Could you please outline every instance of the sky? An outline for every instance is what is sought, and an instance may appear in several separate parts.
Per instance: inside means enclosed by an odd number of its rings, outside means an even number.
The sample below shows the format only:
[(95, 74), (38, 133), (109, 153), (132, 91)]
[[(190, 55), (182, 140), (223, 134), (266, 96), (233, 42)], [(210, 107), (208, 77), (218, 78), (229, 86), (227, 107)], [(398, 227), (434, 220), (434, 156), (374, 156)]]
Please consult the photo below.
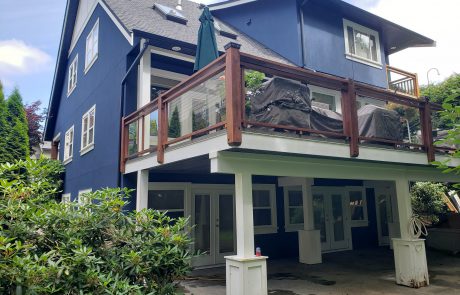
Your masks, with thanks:
[[(0, 0), (0, 79), (4, 85), (6, 96), (16, 87), (19, 88), (25, 103), (30, 103), (36, 100), (42, 101), (44, 107), (47, 106), (51, 90), (65, 9), (65, 0)], [(430, 71), (429, 77), (430, 83), (438, 82), (455, 73), (460, 73), (460, 39), (458, 31), (460, 27), (460, 18), (457, 14), (460, 9), (460, 0), (346, 0), (353, 4), (433, 39), (437, 41), (437, 48), (418, 48), (408, 49), (390, 56), (390, 65), (409, 71), (418, 73), (421, 84), (427, 84), (427, 71), (431, 68), (438, 68), (440, 76), (435, 70)], [(203, 0), (198, 2), (206, 3), (216, 2), (216, 0)]]

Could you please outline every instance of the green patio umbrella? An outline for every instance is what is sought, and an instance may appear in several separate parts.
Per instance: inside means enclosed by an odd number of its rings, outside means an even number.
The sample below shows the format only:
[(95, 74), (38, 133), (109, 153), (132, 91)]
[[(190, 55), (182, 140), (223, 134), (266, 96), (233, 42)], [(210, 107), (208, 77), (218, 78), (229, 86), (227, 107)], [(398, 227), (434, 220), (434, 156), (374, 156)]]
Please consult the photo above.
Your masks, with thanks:
[(218, 52), (215, 33), (214, 20), (210, 12), (208, 7), (204, 7), (203, 12), (199, 19), (201, 23), (200, 28), (198, 34), (198, 40), (197, 45), (196, 58), (194, 67), (194, 71), (197, 71), (203, 68), (214, 60), (218, 58), (219, 54)]

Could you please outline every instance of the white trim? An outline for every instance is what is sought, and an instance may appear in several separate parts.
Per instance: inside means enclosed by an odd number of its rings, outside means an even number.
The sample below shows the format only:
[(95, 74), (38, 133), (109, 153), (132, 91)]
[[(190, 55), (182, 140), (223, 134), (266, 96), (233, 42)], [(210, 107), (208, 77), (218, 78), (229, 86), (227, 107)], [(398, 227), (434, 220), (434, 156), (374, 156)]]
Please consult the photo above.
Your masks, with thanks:
[[(98, 59), (99, 53), (99, 35), (100, 29), (99, 22), (99, 18), (98, 18), (93, 26), (91, 30), (88, 34), (86, 38), (85, 49), (85, 68), (84, 73), (85, 75), (96, 61)], [(88, 44), (90, 37), (92, 38), (92, 42), (91, 46), (93, 50), (95, 41), (94, 43), (95, 30), (97, 27), (97, 35), (96, 33), (97, 39), (97, 51), (95, 55), (93, 51), (93, 56), (91, 60), (88, 62), (88, 48), (89, 50)]]
[[(291, 224), (290, 221), (290, 213), (289, 209), (292, 208), (301, 208), (302, 210), (302, 214), (304, 213), (303, 207), (307, 205), (303, 203), (303, 191), (302, 184), (298, 184), (300, 185), (288, 185), (283, 187), (284, 210), (285, 224), (285, 232), (291, 232), (301, 230), (305, 229), (304, 228), (304, 222), (297, 224)], [(300, 191), (302, 200), (302, 206), (289, 206), (289, 191)], [(303, 216), (303, 217), (305, 221), (305, 216), (301, 215)]]
[[(343, 25), (345, 48), (345, 54), (346, 58), (372, 66), (378, 68), (382, 69), (382, 61), (381, 54), (380, 39), (379, 32), (363, 26), (343, 18)], [(351, 53), (349, 49), (350, 41), (348, 38), (348, 32), (347, 27), (351, 27), (354, 31), (355, 29), (361, 32), (369, 35), (373, 35), (375, 39), (376, 55), (377, 60), (375, 62), (374, 60), (365, 58), (356, 54)], [(354, 44), (354, 39), (353, 42)]]
[(314, 85), (308, 85), (308, 87), (310, 91), (310, 96), (312, 99), (312, 93), (314, 92), (330, 96), (333, 96), (335, 101), (336, 110), (332, 110), (334, 111), (341, 114), (342, 113), (341, 98), (341, 93), (338, 91), (318, 86)]
[(91, 18), (97, 6), (97, 4), (100, 4), (107, 14), (112, 21), (129, 43), (132, 46), (134, 42), (133, 40), (133, 36), (132, 32), (130, 32), (122, 25), (118, 19), (107, 6), (102, 0), (97, 0), (99, 1), (96, 1), (81, 29), (77, 34), (77, 35), (74, 40), (76, 40), (71, 45), (68, 54), (68, 56), (70, 56), (75, 47), (79, 40), (83, 32)]
[[(70, 64), (68, 68), (68, 72), (67, 89), (67, 97), (69, 97), (75, 89), (77, 85), (78, 79), (78, 54), (76, 54), (76, 55)], [(70, 84), (71, 78), (71, 77), (75, 78), (72, 80), (73, 84), (72, 85)], [(74, 77), (72, 76), (74, 73)]]
[[(192, 185), (192, 184), (187, 182), (148, 182), (148, 191), (162, 190), (169, 191), (176, 190), (180, 190), (184, 191), (184, 209), (179, 211), (184, 211), (184, 218), (192, 215), (191, 209)], [(147, 194), (146, 207), (149, 208), (148, 196)], [(159, 210), (162, 211), (167, 211), (165, 210)]]
[(60, 132), (53, 137), (52, 142), (56, 142), (60, 141), (61, 133)]
[[(268, 191), (269, 195), (270, 207), (257, 207), (263, 209), (270, 209), (271, 217), (271, 224), (269, 225), (258, 226), (254, 225), (254, 234), (272, 234), (278, 232), (277, 219), (276, 193), (276, 184), (252, 184), (252, 191)], [(253, 203), (253, 210), (256, 209)]]
[[(79, 30), (73, 39), (75, 31), (72, 31), (72, 42), (69, 49), (68, 56), (70, 56), (75, 47), (84, 31), (86, 27), (92, 16), (93, 15), (99, 1), (95, 1), (88, 14), (86, 18), (81, 27), (80, 32)], [(74, 30), (75, 28), (75, 23), (73, 28)], [(77, 17), (78, 15), (78, 9), (77, 11)]]
[(61, 198), (61, 202), (63, 203), (67, 203), (71, 202), (71, 193), (64, 193), (66, 194), (62, 194)]
[(88, 189), (79, 190), (77, 198), (78, 204), (83, 204), (83, 202), (87, 202), (86, 198), (82, 198), (82, 195), (87, 193), (91, 193), (92, 192), (92, 188), (88, 188)]
[[(364, 187), (353, 187), (347, 186), (349, 187), (345, 187), (347, 195), (345, 197), (347, 201), (347, 208), (351, 227), (368, 227), (369, 225), (368, 212), (368, 207), (366, 191)], [(362, 197), (362, 201), (363, 215), (364, 219), (362, 220), (353, 220), (352, 217), (351, 212), (350, 193), (353, 192), (357, 192), (357, 191), (361, 192)]]
[(181, 60), (193, 63), (195, 62), (195, 57), (190, 55), (185, 54), (171, 50), (168, 50), (163, 48), (152, 46), (151, 49), (151, 53), (152, 53)]
[[(93, 105), (87, 112), (83, 114), (81, 124), (81, 143), (80, 147), (81, 147), (80, 151), (80, 155), (83, 155), (90, 151), (94, 149), (95, 137), (95, 131), (96, 121), (95, 123), (96, 117), (96, 105)], [(91, 112), (94, 112), (93, 125), (92, 127), (93, 131), (92, 142), (88, 143), (90, 141), (89, 138), (90, 122), (90, 118)], [(84, 122), (86, 116), (88, 119), (87, 128), (88, 126), (87, 130), (84, 130)], [(87, 144), (84, 147), (83, 138), (83, 137), (86, 132), (87, 136)]]
[[(75, 133), (74, 130), (74, 125), (73, 125), (66, 131), (64, 141), (64, 147), (63, 164), (65, 165), (72, 161), (74, 149), (74, 143), (75, 145), (74, 138)], [(67, 138), (67, 134), (72, 131), (72, 135), (70, 139), (69, 137), (69, 145), (71, 145), (71, 148), (70, 155), (68, 155), (67, 144), (68, 146)]]
[(238, 0), (236, 1), (231, 1), (227, 3), (222, 4), (210, 5), (210, 11), (218, 10), (232, 7), (240, 5), (257, 1), (258, 0)]
[(180, 82), (188, 78), (190, 78), (190, 76), (183, 74), (178, 73), (170, 71), (168, 71), (156, 68), (152, 67), (154, 68), (151, 68), (151, 75), (155, 77), (158, 77), (172, 80)]

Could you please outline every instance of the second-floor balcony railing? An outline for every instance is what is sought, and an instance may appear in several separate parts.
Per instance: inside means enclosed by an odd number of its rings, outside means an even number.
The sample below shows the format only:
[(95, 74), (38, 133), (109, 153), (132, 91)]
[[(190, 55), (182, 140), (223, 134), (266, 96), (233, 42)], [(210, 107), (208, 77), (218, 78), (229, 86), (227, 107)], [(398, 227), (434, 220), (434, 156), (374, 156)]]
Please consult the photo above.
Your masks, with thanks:
[[(429, 162), (434, 160), (436, 151), (445, 153), (450, 151), (451, 147), (438, 147), (433, 144), (433, 125), (432, 118), (441, 106), (417, 98), (413, 95), (376, 87), (349, 79), (333, 76), (275, 62), (240, 52), (238, 46), (234, 45), (226, 48), (226, 53), (210, 64), (170, 90), (161, 94), (158, 98), (122, 119), (121, 171), (127, 160), (155, 152), (158, 163), (163, 163), (166, 150), (172, 146), (221, 130), (226, 130), (228, 145), (239, 146), (242, 142), (244, 131), (257, 132), (270, 136), (274, 134), (292, 136), (307, 140), (311, 139), (339, 141), (349, 145), (351, 157), (358, 157), (361, 145), (400, 149), (426, 153)], [(311, 102), (308, 88), (309, 84), (340, 92), (340, 110), (332, 110), (321, 108)]]
[(413, 96), (418, 97), (420, 96), (420, 92), (419, 87), (417, 74), (412, 73), (405, 71), (389, 66), (387, 66), (388, 88), (391, 90), (406, 94)]

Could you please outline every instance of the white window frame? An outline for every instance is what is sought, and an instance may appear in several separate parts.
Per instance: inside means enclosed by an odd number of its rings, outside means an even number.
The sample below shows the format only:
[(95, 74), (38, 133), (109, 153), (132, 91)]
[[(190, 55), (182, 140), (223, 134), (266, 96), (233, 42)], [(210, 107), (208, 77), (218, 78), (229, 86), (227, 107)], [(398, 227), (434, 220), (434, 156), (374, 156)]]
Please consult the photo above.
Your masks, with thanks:
[(271, 215), (271, 225), (267, 225), (255, 226), (254, 224), (254, 234), (272, 234), (278, 232), (277, 219), (276, 193), (276, 185), (272, 184), (252, 184), (252, 191), (263, 190), (269, 191), (270, 205), (269, 207), (254, 207), (253, 203), (253, 210), (258, 208), (261, 209), (270, 209)]
[[(94, 105), (82, 116), (81, 131), (81, 144), (80, 155), (83, 155), (94, 149), (95, 129), (96, 105)], [(93, 120), (93, 126), (90, 126), (90, 118), (92, 112), (94, 117)], [(92, 133), (91, 144), (89, 139), (90, 129), (92, 129)], [(85, 126), (84, 122), (86, 118), (88, 120), (87, 125), (87, 129), (85, 130)], [(84, 137), (85, 133), (87, 135), (86, 140), (86, 145), (84, 142)]]
[(310, 98), (314, 97), (313, 96), (313, 92), (314, 92), (334, 97), (335, 101), (336, 110), (334, 111), (341, 114), (342, 113), (341, 100), (341, 93), (338, 91), (314, 85), (308, 85), (308, 87), (310, 91)]
[(88, 203), (88, 199), (87, 199), (81, 195), (88, 193), (91, 193), (92, 191), (92, 189), (91, 188), (87, 188), (89, 189), (79, 190), (78, 195), (78, 204), (86, 204)]
[[(184, 212), (184, 217), (186, 218), (191, 217), (192, 212), (191, 211), (191, 194), (192, 196), (191, 189), (191, 183), (161, 183), (149, 182), (148, 189), (150, 191), (154, 191), (161, 190), (165, 191), (174, 190), (182, 190), (184, 193), (184, 209), (158, 210), (160, 212)], [(147, 207), (149, 206), (148, 201), (148, 194), (146, 195), (147, 199), (146, 203)], [(155, 210), (157, 209), (152, 208)], [(139, 208), (142, 209), (144, 208)]]
[[(74, 148), (74, 136), (75, 134), (74, 129), (74, 125), (73, 125), (66, 131), (64, 141), (64, 152), (63, 161), (64, 165), (72, 161)], [(71, 137), (68, 136), (68, 135), (71, 131), (72, 133)]]
[[(350, 226), (353, 227), (365, 227), (369, 226), (368, 210), (367, 205), (368, 205), (367, 200), (366, 190), (365, 187), (346, 187), (347, 195), (346, 199), (347, 199), (348, 208), (347, 208), (350, 221)], [(363, 213), (364, 219), (362, 220), (352, 220), (352, 206), (350, 203), (350, 192), (352, 192), (353, 191), (361, 191), (363, 198), (363, 203), (362, 205), (363, 209)]]
[[(363, 26), (343, 18), (343, 25), (345, 45), (345, 55), (347, 59), (365, 64), (377, 68), (382, 69), (382, 62), (381, 53), (380, 40), (379, 33), (376, 31)], [(353, 30), (357, 30), (361, 32), (369, 35), (373, 35), (375, 37), (376, 47), (377, 60), (376, 61), (351, 53), (349, 49), (350, 41), (348, 38), (348, 34), (347, 27), (351, 27)]]
[[(291, 232), (300, 230), (304, 229), (304, 220), (302, 223), (298, 224), (291, 224), (290, 221), (290, 213), (289, 209), (292, 208), (301, 208), (303, 211), (303, 205), (304, 207), (303, 200), (303, 190), (302, 185), (288, 185), (290, 186), (285, 186), (283, 187), (284, 195), (284, 202), (285, 224), (285, 232)], [(289, 206), (289, 191), (297, 191), (299, 190), (299, 188), (302, 195), (302, 206)], [(303, 217), (305, 221), (305, 216), (303, 216)]]
[(67, 96), (68, 98), (75, 89), (77, 85), (78, 77), (78, 54), (77, 54), (71, 63), (68, 70), (68, 87)]
[[(93, 27), (88, 35), (86, 39), (85, 56), (85, 74), (86, 74), (95, 62), (97, 60), (99, 51), (99, 20), (98, 18)], [(91, 49), (92, 54), (90, 57), (89, 53)], [(95, 53), (94, 54), (93, 49), (97, 49)], [(96, 35), (96, 39), (94, 38)]]
[(71, 201), (71, 193), (64, 193), (66, 194), (62, 194), (61, 198), (61, 202), (64, 203), (70, 203)]

